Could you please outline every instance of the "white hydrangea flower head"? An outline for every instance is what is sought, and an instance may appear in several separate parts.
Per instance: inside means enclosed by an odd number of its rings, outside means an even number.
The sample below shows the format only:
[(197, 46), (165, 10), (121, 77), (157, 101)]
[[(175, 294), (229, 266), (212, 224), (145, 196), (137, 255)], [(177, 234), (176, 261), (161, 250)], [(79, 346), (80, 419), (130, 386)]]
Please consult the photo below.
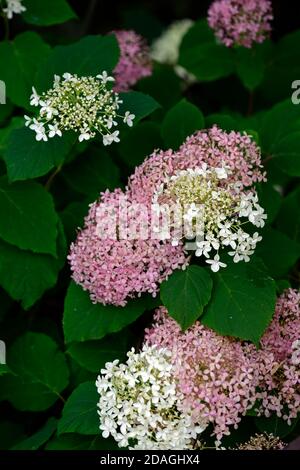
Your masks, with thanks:
[(232, 256), (235, 263), (242, 261), (248, 262), (255, 249), (257, 243), (263, 239), (257, 232), (251, 235), (244, 230), (247, 223), (259, 228), (263, 227), (267, 217), (263, 208), (259, 205), (257, 193), (254, 189), (246, 191), (238, 184), (227, 181), (231, 171), (223, 165), (219, 167), (209, 167), (204, 162), (201, 167), (197, 168), (177, 171), (175, 175), (166, 178), (154, 194), (153, 199), (153, 204), (169, 204), (179, 205), (182, 209), (183, 219), (185, 230), (184, 234), (178, 232), (177, 228), (182, 226), (182, 221), (174, 220), (172, 235), (175, 241), (183, 237), (190, 239), (195, 239), (195, 243), (185, 245), (189, 251), (191, 245), (197, 257), (204, 256), (212, 271), (216, 272), (227, 265), (220, 260), (220, 250), (231, 250), (227, 253)]
[(118, 360), (106, 364), (97, 379), (96, 384), (100, 399), (98, 404), (100, 420), (100, 429), (104, 438), (111, 435), (116, 441), (120, 447), (128, 447), (132, 449), (154, 450), (185, 449), (192, 449), (197, 441), (197, 436), (203, 432), (207, 425), (203, 419), (203, 424), (194, 424), (190, 413), (182, 410), (181, 406), (183, 397), (178, 390), (171, 361), (171, 353), (165, 349), (144, 345), (142, 351), (137, 353), (133, 349), (127, 354), (128, 358), (126, 364), (119, 364)]
[(174, 70), (179, 77), (188, 82), (192, 83), (196, 80), (194, 76), (178, 64), (179, 52), (180, 46), (183, 38), (189, 29), (193, 26), (194, 22), (189, 19), (183, 19), (174, 22), (163, 32), (161, 36), (154, 41), (151, 47), (151, 58), (157, 62), (174, 66)]
[(22, 0), (4, 0), (4, 5), (6, 2), (6, 7), (3, 8), (3, 12), (6, 16), (8, 19), (12, 19), (14, 14), (20, 14), (26, 11), (26, 7), (22, 4)]
[(110, 84), (115, 80), (104, 71), (95, 77), (80, 77), (75, 74), (64, 73), (62, 77), (55, 75), (52, 88), (40, 96), (33, 86), (30, 101), (31, 106), (40, 107), (38, 118), (25, 117), (25, 125), (36, 132), (36, 139), (45, 141), (56, 136), (61, 137), (64, 131), (73, 131), (79, 135), (78, 140), (82, 142), (94, 138), (97, 134), (101, 135), (104, 145), (109, 145), (115, 142), (119, 142), (119, 130), (111, 130), (118, 125), (118, 118), (122, 119), (125, 124), (132, 126), (135, 115), (126, 110), (125, 116), (119, 115), (119, 108), (122, 101), (117, 93), (112, 90)]

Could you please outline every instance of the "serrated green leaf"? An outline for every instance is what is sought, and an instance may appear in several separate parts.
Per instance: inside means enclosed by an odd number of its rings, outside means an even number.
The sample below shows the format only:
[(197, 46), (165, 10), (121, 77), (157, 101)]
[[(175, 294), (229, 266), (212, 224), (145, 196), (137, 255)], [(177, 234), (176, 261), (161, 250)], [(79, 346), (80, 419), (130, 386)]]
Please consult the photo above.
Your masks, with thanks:
[(177, 270), (165, 281), (161, 285), (161, 289), (160, 293), (162, 301), (168, 310), (169, 314), (178, 322), (184, 331), (189, 327), (202, 315), (204, 307), (209, 301), (212, 288), (212, 281), (209, 272), (203, 268), (196, 266), (189, 266), (184, 270)]
[(220, 334), (236, 337), (245, 340), (249, 340), (257, 344), (271, 320), (274, 312), (276, 299), (276, 286), (274, 280), (269, 277), (263, 264), (259, 259), (252, 259), (250, 263), (243, 263), (231, 264), (214, 275), (214, 285), (211, 300), (206, 309), (201, 321), (202, 323), (211, 328)]
[(48, 409), (60, 397), (60, 393), (65, 389), (68, 384), (68, 370), (65, 357), (58, 349), (56, 343), (49, 337), (43, 334), (29, 332), (17, 339), (8, 351), (8, 365), (15, 375), (7, 375), (1, 378), (1, 394), (14, 405), (14, 407), (20, 410), (40, 411)]
[(8, 184), (6, 177), (0, 179), (0, 211), (6, 216), (0, 219), (0, 236), (3, 240), (20, 248), (26, 250), (30, 250), (36, 253), (50, 254), (56, 256), (56, 245), (58, 217), (55, 211), (54, 204), (51, 195), (40, 185), (34, 182)]

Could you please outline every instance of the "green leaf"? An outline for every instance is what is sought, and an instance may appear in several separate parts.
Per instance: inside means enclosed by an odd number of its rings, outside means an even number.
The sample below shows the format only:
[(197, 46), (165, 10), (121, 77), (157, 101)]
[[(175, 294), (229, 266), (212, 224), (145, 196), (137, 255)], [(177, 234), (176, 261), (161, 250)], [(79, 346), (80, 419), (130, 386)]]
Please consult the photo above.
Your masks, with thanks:
[(0, 236), (3, 240), (20, 248), (30, 250), (36, 253), (41, 253), (50, 254), (56, 256), (56, 245), (58, 217), (55, 211), (54, 204), (51, 195), (40, 185), (34, 182), (8, 184), (7, 179), (4, 177), (0, 179), (0, 211), (6, 215), (0, 219)]
[(12, 420), (8, 420), (4, 418), (0, 422), (0, 436), (1, 434), (0, 450), (6, 450), (6, 451), (16, 444), (19, 441), (25, 437), (24, 432), (24, 425), (18, 422)]
[(275, 219), (280, 209), (282, 198), (279, 192), (275, 190), (273, 185), (269, 183), (264, 183), (257, 186), (257, 192), (260, 204), (264, 209), (267, 215), (267, 224), (272, 224)]
[(272, 434), (281, 438), (285, 437), (292, 432), (295, 427), (297, 423), (299, 418), (293, 419), (290, 426), (284, 419), (280, 418), (273, 414), (269, 418), (263, 417), (256, 417), (254, 421), (256, 425), (260, 432), (265, 432), (269, 434)]
[(41, 92), (45, 91), (52, 87), (55, 74), (62, 75), (66, 72), (76, 74), (80, 76), (95, 76), (103, 71), (111, 72), (117, 64), (119, 56), (119, 50), (115, 35), (102, 36), (96, 35), (94, 36), (86, 36), (79, 41), (70, 45), (64, 46), (58, 46), (53, 49), (47, 60), (39, 70), (36, 79), (37, 88)]
[(8, 365), (16, 375), (7, 375), (1, 378), (1, 395), (13, 404), (16, 409), (30, 411), (42, 411), (47, 409), (55, 403), (60, 396), (60, 393), (67, 387), (69, 374), (64, 354), (59, 351), (55, 342), (49, 337), (43, 334), (29, 332), (17, 339), (8, 351)]
[(225, 77), (233, 73), (235, 67), (233, 51), (227, 47), (217, 44), (213, 34), (208, 25), (206, 20), (200, 20), (191, 27), (183, 39), (180, 49), (179, 64), (186, 69), (200, 80), (207, 81), (216, 80), (220, 78)]
[(231, 116), (226, 114), (212, 114), (208, 116), (205, 118), (206, 127), (213, 127), (211, 126), (216, 125), (220, 128), (224, 130), (229, 132), (233, 130), (239, 131), (240, 129), (239, 123)]
[(265, 113), (259, 129), (259, 133), (264, 153), (268, 155), (273, 155), (277, 148), (277, 144), (284, 138), (293, 131), (297, 131), (299, 129), (300, 119), (300, 106), (293, 105), (290, 99), (277, 104), (266, 113)]
[(260, 91), (265, 98), (271, 102), (277, 102), (286, 98), (290, 98), (292, 92), (291, 87), (292, 82), (300, 76), (299, 50), (300, 46), (300, 32), (299, 29), (279, 39), (275, 46), (267, 65), (265, 78)]
[(99, 372), (100, 369), (104, 367), (106, 362), (111, 362), (118, 358), (121, 362), (126, 358), (126, 354), (130, 347), (130, 339), (131, 337), (126, 330), (122, 330), (122, 332), (107, 336), (101, 340), (85, 341), (86, 342), (72, 343), (66, 352), (82, 367), (92, 372)]
[(129, 324), (136, 320), (145, 310), (145, 299), (142, 298), (134, 301), (129, 301), (125, 307), (118, 307), (110, 305), (94, 304), (91, 301), (88, 294), (79, 286), (73, 282), (71, 282), (65, 299), (64, 318), (63, 320), (65, 339), (67, 343), (74, 341), (83, 341), (103, 338), (105, 335), (119, 331)]
[(108, 189), (112, 190), (121, 184), (120, 181), (120, 171), (113, 161), (110, 155), (103, 149), (96, 148), (94, 149), (89, 149), (88, 152), (81, 155), (72, 163), (64, 168), (62, 175), (71, 187), (77, 191), (83, 194), (97, 197), (101, 191)]
[(65, 242), (63, 234), (60, 234), (58, 238), (58, 248), (59, 258), (57, 259), (49, 255), (35, 254), (29, 251), (21, 250), (0, 240), (0, 284), (9, 294), (14, 300), (21, 301), (23, 309), (29, 309), (43, 294), (47, 290), (55, 285), (59, 271), (63, 264), (65, 257)]
[(184, 331), (193, 324), (202, 314), (205, 305), (209, 302), (212, 288), (212, 281), (208, 271), (203, 268), (196, 266), (189, 266), (184, 270), (177, 270), (165, 281), (161, 285), (161, 298), (169, 313), (180, 325)]
[(142, 163), (146, 156), (150, 155), (155, 149), (164, 147), (160, 132), (160, 126), (156, 123), (150, 121), (146, 121), (138, 124), (123, 137), (118, 147), (122, 160), (130, 167), (134, 167)]
[(22, 15), (26, 22), (39, 26), (48, 26), (56, 24), (63, 23), (71, 19), (76, 18), (76, 14), (74, 12), (71, 8), (66, 0), (23, 0), (23, 4), (26, 8), (26, 11), (22, 13)]
[(168, 108), (176, 103), (180, 99), (181, 93), (181, 82), (180, 78), (176, 75), (173, 69), (169, 66), (159, 64), (155, 64), (154, 69), (152, 75), (143, 79), (139, 81), (138, 86), (139, 90), (146, 94), (150, 95), (159, 103), (164, 107)]
[(6, 149), (12, 132), (16, 129), (22, 128), (24, 125), (24, 118), (22, 117), (13, 117), (9, 123), (6, 127), (0, 129), (0, 155), (3, 156)]
[(273, 149), (272, 155), (274, 158), (277, 165), (286, 173), (291, 176), (300, 176), (300, 131), (294, 132), (286, 136), (281, 140), (277, 143), (276, 148)]
[(57, 421), (55, 418), (51, 417), (41, 429), (37, 432), (31, 436), (15, 445), (10, 450), (36, 450), (38, 449), (49, 440), (55, 431), (57, 427)]
[(73, 134), (66, 134), (62, 137), (55, 137), (46, 142), (40, 142), (36, 141), (34, 132), (28, 128), (23, 128), (12, 131), (8, 140), (7, 146), (4, 152), (4, 159), (7, 167), (8, 177), (11, 182), (35, 178), (45, 175), (53, 168), (60, 165), (68, 154), (74, 144), (75, 138)]
[(120, 106), (119, 114), (123, 115), (127, 111), (129, 111), (135, 115), (135, 118), (133, 122), (135, 126), (138, 122), (142, 119), (150, 114), (160, 107), (159, 103), (152, 98), (152, 97), (140, 92), (132, 91), (127, 93), (120, 93), (120, 98), (124, 101)]
[(300, 256), (300, 243), (297, 242), (291, 239), (285, 234), (270, 227), (267, 227), (262, 234), (263, 239), (257, 246), (256, 254), (260, 256), (269, 269), (270, 274), (274, 277), (278, 278), (285, 275), (292, 266), (296, 263)]
[(185, 139), (196, 131), (202, 129), (204, 126), (204, 118), (202, 112), (195, 106), (184, 99), (183, 99), (168, 111), (162, 123), (161, 133), (166, 146), (175, 150), (183, 143)]
[(289, 236), (289, 238), (296, 241), (300, 244), (300, 214), (299, 210), (300, 204), (300, 188), (297, 188), (292, 192), (284, 199), (278, 216), (276, 221), (277, 225), (281, 232), (282, 232)]
[(74, 241), (77, 235), (77, 229), (83, 225), (84, 219), (86, 215), (87, 209), (87, 202), (73, 202), (67, 206), (60, 214), (61, 220), (62, 220), (66, 236), (69, 246), (72, 241)]
[(86, 382), (79, 385), (72, 393), (68, 399), (64, 407), (62, 417), (58, 424), (58, 434), (69, 433), (76, 433), (88, 435), (99, 434), (99, 418), (97, 412), (97, 404), (99, 400), (99, 395), (98, 395), (95, 383), (91, 382)]
[(112, 439), (104, 439), (100, 436), (87, 436), (76, 434), (66, 434), (60, 436), (52, 441), (46, 446), (46, 450), (104, 450), (117, 450), (118, 448), (117, 443)]
[(202, 323), (211, 328), (220, 334), (236, 337), (245, 340), (249, 340), (257, 344), (272, 318), (274, 312), (276, 299), (276, 286), (274, 280), (269, 277), (263, 264), (259, 259), (252, 259), (250, 263), (244, 263), (232, 264), (223, 269), (218, 273), (214, 275), (214, 286), (211, 299), (202, 318)]
[(237, 73), (246, 88), (251, 91), (255, 89), (260, 85), (263, 80), (264, 76), (266, 63), (265, 62), (270, 53), (271, 46), (269, 42), (265, 42), (267, 43), (256, 45), (250, 49), (242, 47), (236, 48), (236, 61)]
[(0, 69), (0, 80), (4, 81), (6, 85), (6, 90), (7, 96), (13, 103), (30, 110), (30, 96), (32, 92), (31, 88), (34, 84), (34, 78), (37, 70), (45, 61), (50, 52), (50, 48), (41, 38), (36, 32), (26, 32), (17, 36), (13, 42), (6, 41), (0, 42), (0, 53), (1, 63), (6, 65)]

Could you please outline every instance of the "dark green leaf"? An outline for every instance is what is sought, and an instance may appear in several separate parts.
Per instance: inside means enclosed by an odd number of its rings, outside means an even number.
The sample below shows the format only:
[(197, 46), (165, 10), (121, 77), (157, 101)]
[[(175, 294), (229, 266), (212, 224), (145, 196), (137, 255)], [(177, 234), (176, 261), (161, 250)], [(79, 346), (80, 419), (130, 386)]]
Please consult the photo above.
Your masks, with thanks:
[(122, 159), (129, 167), (134, 167), (142, 163), (146, 156), (150, 155), (156, 148), (162, 148), (163, 144), (160, 133), (160, 129), (159, 125), (153, 122), (143, 122), (140, 123), (127, 133), (122, 139), (118, 148)]
[(196, 266), (190, 266), (183, 270), (177, 270), (165, 281), (161, 284), (161, 298), (169, 313), (180, 325), (184, 331), (193, 324), (200, 316), (203, 312), (204, 306), (209, 302), (212, 288), (212, 281), (208, 271), (203, 268)]
[(272, 155), (275, 160), (277, 165), (286, 173), (291, 176), (300, 176), (300, 131), (294, 132), (286, 136), (281, 140), (277, 143), (276, 148), (273, 149)]
[(60, 397), (60, 393), (65, 389), (68, 384), (68, 370), (65, 357), (57, 348), (56, 343), (49, 337), (43, 334), (29, 332), (17, 339), (8, 351), (8, 365), (16, 375), (7, 375), (1, 378), (1, 395), (11, 402), (17, 409), (21, 410), (40, 411), (48, 409)]
[(250, 340), (257, 344), (262, 335), (270, 322), (274, 312), (276, 297), (276, 286), (274, 280), (269, 277), (263, 264), (258, 259), (254, 259), (249, 263), (244, 263), (232, 264), (223, 269), (218, 273), (214, 275), (214, 286), (211, 299), (202, 318), (202, 323), (221, 334), (235, 337), (246, 340)]
[(85, 382), (73, 391), (66, 403), (64, 407), (62, 417), (58, 424), (58, 434), (69, 433), (76, 433), (88, 435), (99, 434), (99, 418), (97, 412), (97, 403), (99, 399), (95, 383), (91, 382)]
[(120, 171), (113, 161), (110, 155), (103, 149), (93, 149), (86, 153), (82, 154), (71, 164), (66, 167), (63, 172), (63, 176), (70, 185), (77, 191), (84, 194), (97, 197), (101, 191), (108, 189), (112, 190), (113, 189), (120, 185)]
[(5, 81), (7, 96), (12, 102), (18, 106), (30, 109), (30, 97), (34, 83), (34, 78), (37, 70), (45, 61), (50, 52), (50, 48), (41, 38), (37, 33), (31, 32), (26, 32), (17, 36), (13, 42), (5, 41), (0, 44), (0, 51), (1, 63), (6, 65), (1, 67), (0, 74), (0, 80)]
[(53, 49), (47, 60), (39, 70), (37, 76), (37, 87), (40, 93), (52, 87), (55, 74), (62, 75), (66, 72), (76, 74), (80, 76), (95, 76), (103, 71), (111, 72), (114, 68), (118, 61), (119, 55), (119, 50), (116, 39), (114, 35), (102, 36), (97, 35), (93, 36), (86, 36), (79, 41), (70, 45), (64, 46), (58, 46)]
[(297, 188), (285, 198), (282, 204), (277, 220), (277, 225), (281, 232), (285, 233), (290, 238), (300, 243), (300, 213), (299, 209), (300, 205), (300, 188)]
[(55, 418), (51, 417), (41, 429), (33, 435), (26, 439), (25, 439), (12, 447), (11, 450), (37, 450), (50, 439), (52, 435), (55, 431), (57, 426), (57, 421)]
[(183, 99), (168, 111), (163, 121), (161, 131), (166, 147), (177, 150), (187, 137), (193, 134), (197, 130), (204, 128), (204, 118), (202, 112), (195, 106), (184, 99)]
[(184, 37), (180, 49), (179, 64), (186, 69), (200, 80), (207, 81), (215, 80), (227, 76), (233, 72), (235, 67), (234, 60), (234, 56), (232, 50), (216, 43), (214, 36), (207, 24), (206, 20), (200, 20), (194, 24)]
[(93, 304), (91, 301), (87, 292), (73, 282), (71, 282), (67, 294), (65, 301), (64, 316), (64, 329), (65, 339), (67, 343), (74, 341), (83, 341), (103, 338), (106, 335), (120, 330), (137, 319), (145, 310), (145, 301), (143, 298), (135, 301), (129, 301), (125, 307), (118, 307), (109, 305), (105, 306), (101, 304)]
[(92, 372), (99, 372), (100, 369), (103, 368), (106, 362), (111, 362), (116, 359), (122, 361), (125, 359), (127, 351), (130, 349), (130, 336), (126, 330), (122, 332), (107, 336), (101, 340), (97, 340), (74, 343), (70, 345), (67, 351), (74, 360), (84, 368)]
[(23, 0), (23, 4), (26, 8), (26, 11), (22, 15), (27, 23), (36, 25), (41, 26), (48, 26), (65, 22), (76, 17), (75, 13), (71, 8), (66, 0)]
[(49, 255), (35, 254), (29, 251), (25, 251), (1, 241), (0, 242), (0, 284), (9, 294), (13, 299), (21, 302), (24, 309), (30, 308), (43, 294), (48, 289), (54, 286), (57, 279), (58, 273), (62, 266), (65, 259), (65, 240), (63, 234), (60, 234), (58, 238), (58, 248), (59, 258), (57, 259)]
[(46, 447), (47, 450), (97, 450), (117, 450), (118, 448), (116, 442), (112, 439), (104, 439), (99, 436), (85, 436), (77, 434), (65, 434), (67, 435), (62, 435), (50, 442)]
[(292, 432), (297, 423), (298, 418), (294, 419), (290, 426), (284, 419), (280, 418), (273, 414), (273, 415), (267, 418), (265, 417), (255, 417), (255, 423), (259, 431), (269, 433), (267, 434), (272, 434), (281, 438), (285, 437)]
[(285, 275), (288, 271), (296, 262), (300, 256), (300, 244), (292, 239), (288, 238), (285, 234), (270, 227), (267, 227), (262, 234), (263, 240), (257, 245), (257, 249), (256, 251), (257, 255), (261, 257), (268, 268), (271, 275), (277, 278)]
[(134, 122), (133, 120), (134, 125), (142, 119), (150, 114), (160, 107), (159, 103), (152, 98), (152, 97), (140, 92), (132, 91), (127, 93), (120, 93), (120, 96), (123, 102), (120, 106), (119, 112), (122, 116), (127, 111), (129, 111), (135, 115)]
[(259, 86), (263, 79), (266, 65), (266, 60), (271, 53), (271, 45), (267, 40), (264, 44), (260, 44), (256, 45), (250, 49), (242, 47), (237, 48), (236, 53), (236, 62), (237, 72), (239, 76), (245, 87), (249, 90), (253, 90)]
[(0, 236), (5, 241), (25, 250), (30, 250), (36, 253), (41, 253), (50, 254), (56, 256), (56, 248), (57, 228), (58, 218), (56, 213), (51, 195), (40, 185), (34, 182), (8, 184), (6, 178), (0, 178), (0, 211), (6, 216), (0, 219)]
[(264, 183), (257, 186), (257, 191), (260, 205), (263, 207), (267, 215), (267, 223), (270, 224), (274, 221), (280, 209), (282, 198), (279, 192), (269, 183)]

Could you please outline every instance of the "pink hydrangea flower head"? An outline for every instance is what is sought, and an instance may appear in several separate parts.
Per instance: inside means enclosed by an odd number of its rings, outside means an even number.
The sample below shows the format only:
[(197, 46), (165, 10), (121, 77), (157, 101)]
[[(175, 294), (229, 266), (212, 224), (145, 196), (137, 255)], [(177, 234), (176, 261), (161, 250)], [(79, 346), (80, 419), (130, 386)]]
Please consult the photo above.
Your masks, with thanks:
[(300, 410), (300, 293), (292, 289), (287, 289), (280, 297), (277, 302), (274, 318), (261, 340), (262, 351), (273, 355), (273, 366), (271, 372), (264, 377), (260, 386), (262, 391), (261, 396), (262, 403), (260, 409), (260, 413), (268, 417), (272, 413), (276, 413), (278, 417), (281, 417), (291, 424), (291, 419), (296, 418)]
[[(188, 259), (184, 253), (182, 245), (173, 246), (167, 241), (162, 241), (135, 235), (132, 237), (130, 233), (122, 238), (118, 237), (123, 216), (120, 207), (125, 197), (127, 202), (131, 203), (123, 192), (118, 189), (111, 193), (107, 191), (103, 193), (99, 201), (93, 203), (85, 220), (85, 227), (79, 232), (76, 242), (71, 245), (69, 257), (73, 280), (90, 293), (91, 300), (95, 303), (111, 304), (123, 306), (127, 303), (127, 299), (140, 295), (144, 292), (148, 292), (155, 296), (158, 290), (159, 283), (166, 279), (175, 269), (184, 267), (188, 263)], [(140, 211), (138, 223), (136, 224), (137, 215), (128, 213), (126, 221), (137, 234), (148, 227), (148, 214), (144, 211)], [(102, 217), (107, 210), (111, 211), (110, 218), (107, 223), (108, 227), (102, 227)], [(98, 233), (103, 229), (113, 230), (103, 236)], [(113, 231), (114, 223), (109, 224), (117, 219), (117, 230)], [(113, 218), (117, 215), (118, 219)]]
[(214, 30), (216, 38), (227, 47), (238, 46), (243, 46), (248, 48), (252, 47), (254, 43), (261, 43), (269, 36), (271, 29), (271, 22), (273, 18), (271, 1), (267, 0), (215, 0), (211, 5), (208, 11), (208, 24)]
[(145, 342), (151, 345), (156, 345), (171, 351), (179, 387), (184, 396), (183, 409), (193, 410), (194, 421), (206, 419), (213, 424), (213, 432), (219, 444), (224, 435), (229, 435), (231, 426), (237, 427), (243, 415), (254, 405), (256, 398), (256, 388), (259, 381), (260, 372), (257, 366), (258, 353), (254, 345), (244, 344), (237, 340), (221, 336), (197, 322), (184, 333), (174, 320), (167, 316), (167, 311), (162, 307), (156, 311), (155, 318), (156, 322), (150, 329), (146, 330)]
[(145, 203), (152, 200), (153, 195), (155, 191), (163, 182), (166, 176), (170, 177), (180, 170), (194, 169), (201, 166), (203, 163), (211, 167), (227, 166), (230, 171), (230, 177), (225, 181), (240, 184), (245, 188), (249, 187), (257, 182), (266, 181), (265, 174), (262, 168), (261, 159), (261, 152), (259, 148), (248, 135), (233, 131), (227, 132), (220, 129), (215, 125), (212, 128), (200, 131), (187, 138), (176, 153), (170, 150), (155, 152), (139, 166), (129, 180), (129, 189), (133, 198)]
[(117, 92), (124, 92), (129, 90), (133, 86), (142, 78), (150, 76), (152, 72), (152, 62), (150, 56), (150, 50), (144, 38), (138, 34), (131, 30), (118, 30), (113, 32), (116, 36), (120, 50), (120, 58), (118, 63), (114, 70), (115, 84), (114, 90)]

